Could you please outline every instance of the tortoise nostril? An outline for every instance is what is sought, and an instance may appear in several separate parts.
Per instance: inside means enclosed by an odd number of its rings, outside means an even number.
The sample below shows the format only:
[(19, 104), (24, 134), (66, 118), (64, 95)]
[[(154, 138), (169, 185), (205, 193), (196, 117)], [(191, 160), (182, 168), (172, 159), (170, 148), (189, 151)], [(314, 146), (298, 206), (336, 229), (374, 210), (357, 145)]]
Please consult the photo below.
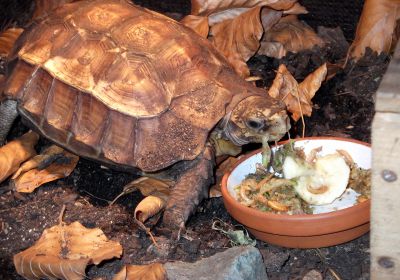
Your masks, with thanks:
[(264, 126), (264, 122), (263, 122), (259, 120), (251, 119), (246, 121), (246, 126), (251, 129), (258, 130), (262, 129)]

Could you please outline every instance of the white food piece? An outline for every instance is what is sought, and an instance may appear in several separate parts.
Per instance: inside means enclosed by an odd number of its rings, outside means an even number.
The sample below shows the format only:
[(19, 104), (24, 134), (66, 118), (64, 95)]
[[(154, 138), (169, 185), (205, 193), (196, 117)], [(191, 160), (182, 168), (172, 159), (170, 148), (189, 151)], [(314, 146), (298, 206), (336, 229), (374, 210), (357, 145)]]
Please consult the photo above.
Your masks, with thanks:
[(292, 158), (294, 157), (287, 156), (284, 161), (283, 166), (284, 179), (293, 179), (302, 176), (309, 175), (313, 175), (314, 173), (313, 167), (303, 160)]
[(331, 154), (316, 158), (314, 164), (309, 164), (304, 161), (290, 157), (286, 157), (283, 166), (283, 171), (285, 179), (296, 179), (295, 190), (303, 200), (312, 205), (320, 205), (332, 203), (337, 198), (343, 194), (347, 187), (350, 173), (350, 169), (343, 158), (343, 157), (338, 154)]

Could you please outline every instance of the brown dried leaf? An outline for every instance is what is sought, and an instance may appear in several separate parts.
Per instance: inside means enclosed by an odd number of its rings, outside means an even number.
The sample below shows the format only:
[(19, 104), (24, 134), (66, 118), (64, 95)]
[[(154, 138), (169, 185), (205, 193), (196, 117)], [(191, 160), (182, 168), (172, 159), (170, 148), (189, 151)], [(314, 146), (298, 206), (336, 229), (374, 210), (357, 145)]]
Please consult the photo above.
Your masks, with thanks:
[(208, 17), (199, 16), (191, 15), (186, 15), (180, 22), (186, 26), (192, 29), (197, 33), (204, 38), (207, 38), (209, 31)]
[(311, 100), (314, 96), (316, 92), (320, 87), (323, 80), (325, 79), (327, 72), (326, 64), (324, 64), (315, 70), (314, 72), (307, 76), (305, 80), (299, 84), (298, 83), (287, 69), (285, 65), (281, 64), (278, 69), (276, 77), (268, 93), (272, 97), (282, 100), (286, 105), (288, 111), (292, 113), (292, 118), (295, 122), (300, 119), (301, 115), (311, 116), (312, 110), (312, 102)]
[(0, 148), (0, 182), (4, 181), (7, 177), (14, 173), (19, 167), (21, 163), (32, 157), (37, 154), (34, 148), (40, 136), (34, 132), (30, 131), (19, 138), (1, 147)]
[(308, 14), (308, 9), (307, 11), (306, 7), (302, 6), (300, 3), (296, 2), (292, 7), (283, 11), (284, 16), (285, 15), (289, 15), (291, 14), (293, 15)]
[(287, 52), (283, 45), (279, 42), (268, 42), (262, 41), (259, 49), (257, 52), (258, 55), (265, 55), (271, 57), (277, 58), (279, 59), (283, 57), (287, 54)]
[(163, 195), (157, 196), (156, 195), (158, 194), (156, 194), (145, 197), (135, 208), (134, 215), (135, 219), (143, 223), (149, 218), (155, 215), (160, 212), (164, 209), (166, 205), (166, 201), (163, 197)]
[(261, 10), (261, 25), (262, 23), (264, 33), (269, 31), (281, 18), (283, 13), (280, 11), (276, 11), (276, 10), (264, 7)]
[(22, 164), (12, 177), (12, 179), (15, 179), (21, 175), (21, 174), (37, 167), (42, 163), (47, 160), (48, 160), (53, 156), (59, 154), (61, 154), (64, 150), (60, 147), (56, 145), (53, 145), (48, 148), (41, 154), (35, 156)]
[[(265, 9), (271, 10), (279, 14), (279, 18), (284, 14), (304, 14), (308, 13), (305, 7), (296, 2), (293, 6), (293, 1), (287, 2), (286, 3), (282, 1), (276, 3), (281, 3), (283, 9), (276, 9), (268, 5), (264, 5), (263, 1), (260, 2), (253, 6), (249, 5), (252, 3), (249, 3), (245, 6), (231, 6), (233, 7), (226, 6), (225, 9), (212, 12), (209, 13), (208, 18), (209, 25), (212, 26), (218, 23), (222, 22), (226, 20), (232, 19), (240, 15), (257, 6), (261, 6)], [(264, 32), (265, 31), (270, 28), (265, 29), (264, 19), (263, 17)], [(289, 6), (291, 8), (284, 9)], [(223, 1), (219, 2), (223, 4)]]
[[(282, 17), (277, 24), (276, 24), (267, 32), (265, 34), (263, 38), (263, 42), (277, 42), (281, 44), (286, 52), (289, 51), (295, 53), (304, 50), (311, 49), (315, 46), (322, 46), (324, 43), (322, 39), (313, 31), (313, 29), (303, 22), (299, 21), (296, 15), (287, 15), (289, 16)], [(260, 48), (260, 50), (256, 53), (261, 54), (266, 54), (271, 52), (265, 48)], [(278, 52), (281, 53), (282, 51)]]
[(229, 0), (225, 1), (217, 0), (191, 0), (191, 14), (196, 15), (209, 15), (217, 13), (221, 13), (227, 11), (238, 8), (252, 8), (258, 6), (266, 6), (276, 10), (287, 10), (291, 8), (298, 0)]
[(251, 9), (252, 8), (239, 7), (237, 8), (233, 8), (217, 12), (209, 14), (208, 18), (208, 22), (210, 26), (212, 26), (223, 21), (233, 19), (237, 17)]
[(85, 278), (85, 269), (87, 265), (93, 263), (98, 265), (101, 261), (115, 257), (120, 257), (122, 253), (122, 246), (117, 242), (108, 240), (104, 234), (99, 228), (91, 229), (87, 229), (78, 222), (75, 222), (67, 226), (63, 224), (57, 225), (45, 230), (39, 240), (31, 247), (24, 251), (14, 255), (14, 265), (18, 274), (28, 279), (53, 278), (61, 279), (76, 280)]
[[(14, 185), (16, 191), (20, 192), (29, 193), (33, 192), (36, 188), (46, 183), (62, 178), (69, 176), (73, 170), (74, 170), (79, 159), (79, 157), (71, 153), (61, 149), (62, 151), (62, 161), (56, 161), (47, 167), (43, 169), (34, 168), (20, 175), (13, 181)], [(38, 159), (33, 159), (33, 162), (29, 163), (29, 161), (25, 167), (20, 167), (23, 169), (29, 169), (30, 167), (41, 163), (45, 160), (54, 155), (53, 154), (42, 156), (40, 154)], [(55, 152), (57, 151), (56, 147), (49, 152)]]
[(261, 7), (255, 7), (235, 18), (231, 20), (226, 20), (211, 27), (212, 41), (214, 45), (228, 60), (238, 74), (243, 77), (248, 77), (250, 73), (245, 62), (256, 52), (259, 47), (259, 41), (263, 33), (263, 27), (260, 18), (260, 13)]
[(158, 263), (154, 263), (147, 265), (128, 265), (124, 266), (120, 272), (114, 276), (113, 280), (163, 280), (167, 279), (166, 272), (162, 264)]
[(395, 45), (396, 40), (398, 39), (395, 33), (397, 22), (400, 18), (400, 0), (365, 0), (361, 16), (357, 28), (355, 38), (349, 50), (351, 58), (360, 59), (365, 53), (366, 48), (368, 47), (377, 52), (378, 54), (382, 52), (389, 52)]
[(131, 185), (140, 191), (144, 197), (145, 196), (153, 195), (156, 193), (161, 193), (165, 195), (167, 197), (169, 196), (171, 187), (174, 185), (174, 181), (170, 180), (166, 180), (158, 179), (147, 177), (142, 177), (138, 179), (133, 181), (132, 181)]
[(170, 188), (176, 183), (172, 180), (157, 179), (153, 178), (144, 176), (134, 180), (124, 186), (123, 192), (121, 192), (110, 204), (112, 205), (122, 196), (138, 190), (145, 196), (156, 194), (156, 196), (161, 197), (167, 200), (170, 193)]
[(11, 51), (13, 47), (15, 42), (23, 31), (23, 29), (21, 28), (9, 28), (1, 33), (0, 36), (0, 56), (2, 56), (7, 57)]

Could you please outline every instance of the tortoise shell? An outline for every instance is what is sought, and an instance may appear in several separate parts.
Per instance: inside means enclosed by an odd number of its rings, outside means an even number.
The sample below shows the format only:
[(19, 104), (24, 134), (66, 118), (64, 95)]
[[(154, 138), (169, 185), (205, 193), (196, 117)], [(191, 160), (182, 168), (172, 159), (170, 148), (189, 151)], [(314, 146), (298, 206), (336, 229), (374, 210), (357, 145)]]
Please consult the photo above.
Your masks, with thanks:
[(192, 160), (202, 152), (209, 133), (222, 117), (243, 99), (250, 95), (265, 95), (264, 91), (259, 90), (238, 78), (226, 61), (208, 42), (189, 29), (171, 19), (159, 14), (123, 1), (113, 0), (79, 1), (64, 5), (49, 16), (33, 23), (20, 37), (10, 58), (10, 73), (2, 99), (9, 98), (18, 100), (20, 114), (46, 137), (77, 154), (111, 164), (151, 171), (159, 170), (181, 160)]

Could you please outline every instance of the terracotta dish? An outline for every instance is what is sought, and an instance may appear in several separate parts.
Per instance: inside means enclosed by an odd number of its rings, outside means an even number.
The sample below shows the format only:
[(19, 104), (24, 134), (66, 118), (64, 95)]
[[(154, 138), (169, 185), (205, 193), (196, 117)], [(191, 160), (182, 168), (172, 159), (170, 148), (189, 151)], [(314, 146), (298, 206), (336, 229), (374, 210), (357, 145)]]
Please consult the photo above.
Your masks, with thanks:
[[(236, 201), (234, 188), (242, 181), (247, 174), (255, 172), (255, 164), (262, 161), (260, 151), (255, 151), (240, 159), (230, 172), (224, 175), (222, 182), (222, 195), (226, 209), (235, 219), (245, 226), (256, 238), (273, 244), (293, 248), (314, 248), (331, 246), (343, 243), (354, 239), (369, 231), (370, 223), (370, 200), (354, 205), (350, 204), (346, 206), (340, 205), (341, 202), (333, 207), (320, 210), (319, 212), (332, 211), (327, 213), (294, 215), (268, 213), (247, 207)], [(333, 153), (338, 149), (346, 150), (361, 168), (371, 168), (371, 151), (370, 144), (350, 139), (326, 137), (301, 138), (295, 142), (295, 146), (303, 146), (306, 153), (310, 150), (319, 146), (323, 147), (323, 154)]]

